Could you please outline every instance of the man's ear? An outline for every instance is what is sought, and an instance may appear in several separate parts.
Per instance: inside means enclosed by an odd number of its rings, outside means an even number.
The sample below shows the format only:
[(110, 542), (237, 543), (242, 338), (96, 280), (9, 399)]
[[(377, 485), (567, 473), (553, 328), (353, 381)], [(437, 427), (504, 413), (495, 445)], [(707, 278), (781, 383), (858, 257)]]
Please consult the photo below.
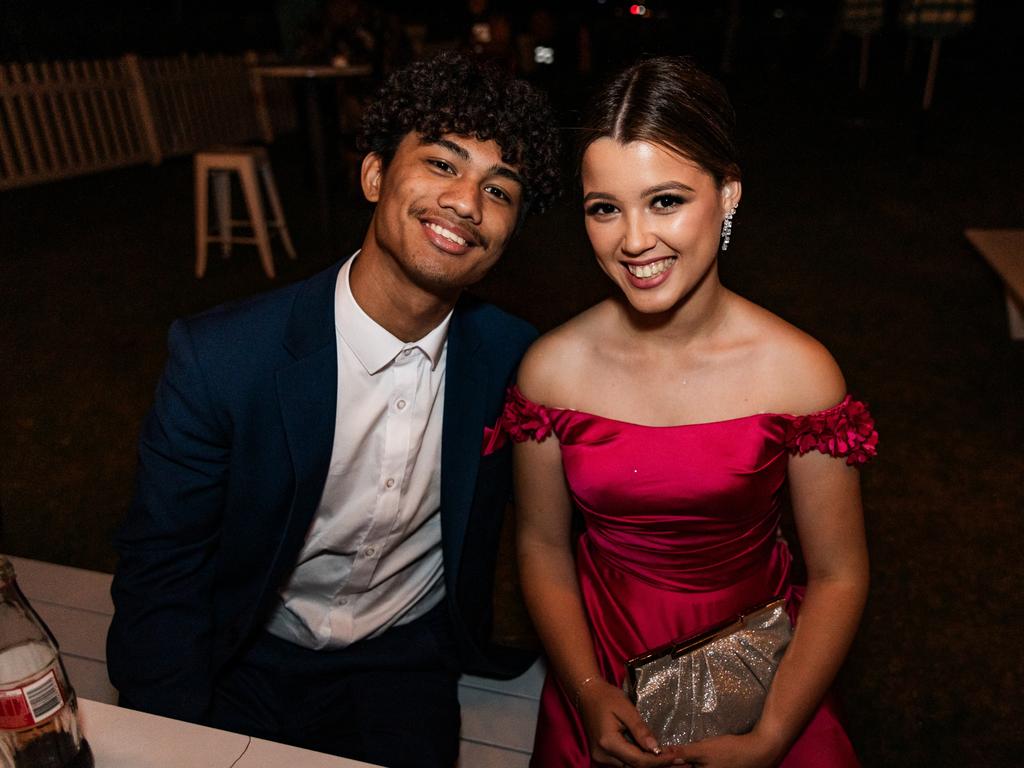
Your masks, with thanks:
[(361, 184), (364, 196), (370, 203), (375, 203), (379, 200), (384, 171), (384, 163), (382, 157), (377, 153), (371, 152), (364, 157), (361, 168)]

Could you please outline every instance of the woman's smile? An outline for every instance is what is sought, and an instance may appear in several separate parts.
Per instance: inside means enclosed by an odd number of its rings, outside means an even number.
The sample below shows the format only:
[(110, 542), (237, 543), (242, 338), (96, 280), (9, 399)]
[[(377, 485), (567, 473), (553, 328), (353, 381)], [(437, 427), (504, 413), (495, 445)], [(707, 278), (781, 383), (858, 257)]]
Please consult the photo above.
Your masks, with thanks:
[(670, 271), (679, 258), (674, 255), (653, 259), (649, 259), (642, 262), (623, 262), (624, 267), (628, 273), (630, 282), (636, 287), (643, 289), (656, 287), (668, 279)]

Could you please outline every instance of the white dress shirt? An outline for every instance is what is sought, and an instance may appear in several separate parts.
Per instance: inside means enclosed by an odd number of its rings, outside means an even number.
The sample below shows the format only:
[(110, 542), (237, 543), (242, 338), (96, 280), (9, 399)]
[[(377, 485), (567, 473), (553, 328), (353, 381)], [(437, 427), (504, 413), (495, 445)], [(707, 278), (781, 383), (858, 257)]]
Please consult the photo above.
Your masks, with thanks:
[(339, 648), (422, 616), (443, 599), (445, 593), (440, 528), (440, 469), (447, 331), (452, 313), (418, 342), (403, 342), (372, 320), (357, 304), (350, 290), (349, 273), (358, 253), (340, 268), (335, 295), (338, 382), (336, 419), (329, 475), (294, 571), (280, 593), (280, 601), (266, 628), (276, 636), (312, 649)]

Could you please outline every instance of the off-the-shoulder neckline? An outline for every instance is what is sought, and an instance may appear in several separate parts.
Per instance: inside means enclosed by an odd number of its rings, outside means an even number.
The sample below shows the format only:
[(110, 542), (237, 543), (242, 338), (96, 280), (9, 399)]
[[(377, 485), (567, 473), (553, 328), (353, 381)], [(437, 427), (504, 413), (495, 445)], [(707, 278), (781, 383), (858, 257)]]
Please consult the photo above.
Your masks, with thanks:
[(633, 427), (648, 429), (680, 429), (704, 426), (722, 425), (765, 417), (781, 418), (791, 420), (813, 416), (827, 415), (839, 409), (853, 399), (850, 394), (845, 395), (841, 401), (828, 408), (808, 414), (800, 415), (777, 412), (764, 412), (729, 418), (702, 422), (693, 422), (671, 425), (654, 425), (642, 424), (614, 418), (578, 409), (554, 407), (534, 402), (521, 393), (517, 386), (513, 388), (520, 398), (537, 407), (548, 411), (572, 414)]

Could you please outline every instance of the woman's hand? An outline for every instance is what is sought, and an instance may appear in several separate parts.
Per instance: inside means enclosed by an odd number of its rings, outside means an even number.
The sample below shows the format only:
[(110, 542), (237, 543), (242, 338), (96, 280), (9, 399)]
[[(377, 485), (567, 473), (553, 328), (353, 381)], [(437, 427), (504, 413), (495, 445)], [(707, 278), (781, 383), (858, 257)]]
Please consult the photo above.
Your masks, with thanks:
[(673, 757), (661, 750), (653, 734), (643, 721), (635, 708), (620, 689), (603, 680), (595, 680), (580, 691), (578, 705), (593, 760), (599, 764), (619, 767), (626, 766), (633, 768), (651, 768), (673, 764)]
[(698, 768), (770, 768), (778, 763), (784, 755), (784, 750), (777, 744), (757, 733), (756, 728), (753, 732), (742, 735), (730, 735), (710, 738), (684, 745), (667, 748), (666, 753), (670, 752), (675, 759), (681, 759), (686, 765)]

